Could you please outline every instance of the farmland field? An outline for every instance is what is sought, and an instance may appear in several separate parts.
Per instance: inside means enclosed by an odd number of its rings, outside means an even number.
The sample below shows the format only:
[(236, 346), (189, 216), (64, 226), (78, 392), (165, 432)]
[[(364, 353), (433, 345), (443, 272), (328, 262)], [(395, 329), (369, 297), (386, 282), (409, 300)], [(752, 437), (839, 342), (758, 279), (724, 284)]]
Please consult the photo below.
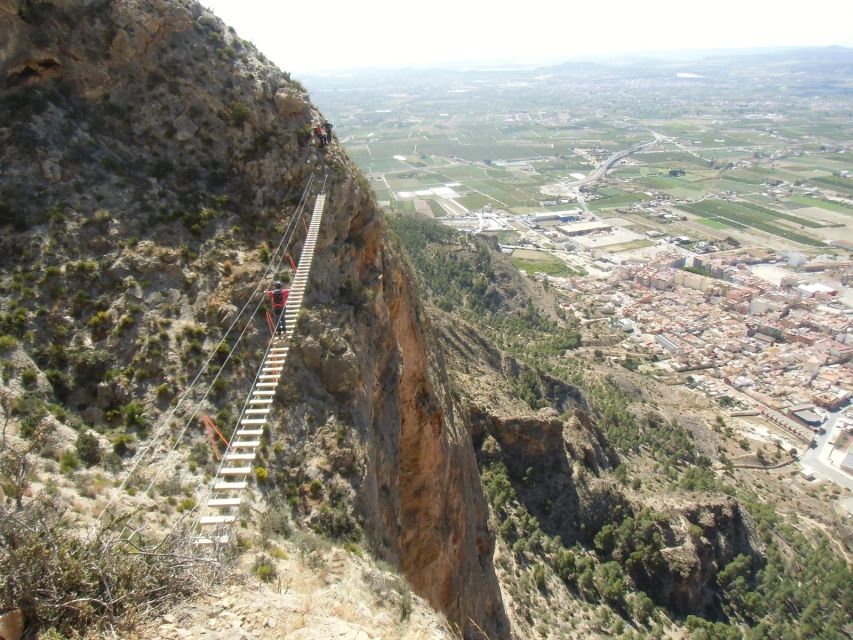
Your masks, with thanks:
[(817, 207), (835, 212), (853, 216), (853, 205), (847, 206), (843, 204), (831, 201), (803, 196), (791, 196), (790, 200), (803, 205), (811, 207)]
[(731, 226), (731, 225), (721, 221), (722, 220), (711, 218), (699, 218), (698, 222), (712, 228), (717, 229), (725, 229)]
[(576, 272), (569, 267), (561, 260), (547, 253), (538, 251), (516, 249), (510, 257), (511, 262), (519, 269), (532, 273), (539, 272), (554, 276), (565, 276), (572, 275)]
[[(371, 183), (381, 200), (392, 200), (399, 191), (417, 191), (456, 183), (457, 203), (471, 212), (488, 207), (500, 215), (518, 215), (578, 207), (591, 213), (650, 216), (645, 228), (690, 235), (707, 230), (709, 239), (729, 228), (742, 242), (791, 248), (793, 242), (803, 249), (826, 249), (825, 240), (852, 240), (853, 206), (830, 200), (853, 196), (853, 180), (842, 173), (851, 169), (853, 134), (849, 124), (850, 105), (842, 88), (822, 89), (808, 74), (787, 73), (784, 66), (774, 68), (786, 82), (784, 98), (766, 87), (766, 67), (734, 67), (721, 74), (719, 67), (712, 65), (702, 82), (687, 85), (662, 65), (658, 74), (639, 79), (632, 66), (557, 67), (546, 73), (531, 69), (420, 70), (305, 79), (315, 101), (335, 125), (338, 138), (355, 162), (375, 181)], [(608, 173), (583, 186), (583, 204), (571, 187), (580, 174), (588, 178), (605, 159), (634, 145), (647, 145), (612, 165)], [(426, 215), (447, 209), (423, 195)], [(683, 211), (698, 217), (687, 224), (678, 223)], [(444, 217), (449, 220), (463, 211), (456, 207)]]
[[(715, 200), (706, 200), (702, 202), (690, 205), (680, 205), (681, 208), (702, 218), (710, 218), (720, 223), (739, 228), (750, 227), (793, 241), (812, 246), (823, 246), (823, 242), (787, 229), (773, 223), (774, 216), (806, 223), (802, 219), (776, 212), (743, 202), (733, 203)], [(820, 227), (820, 224), (808, 221), (810, 227)]]

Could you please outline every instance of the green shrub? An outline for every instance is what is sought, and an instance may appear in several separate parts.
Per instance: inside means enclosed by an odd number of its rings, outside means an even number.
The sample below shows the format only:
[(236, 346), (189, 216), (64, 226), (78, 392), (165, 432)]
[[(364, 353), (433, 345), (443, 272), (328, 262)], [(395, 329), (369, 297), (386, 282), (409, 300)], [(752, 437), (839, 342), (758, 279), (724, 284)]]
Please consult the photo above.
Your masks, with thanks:
[(135, 429), (139, 431), (144, 431), (148, 425), (148, 421), (144, 414), (144, 408), (142, 404), (135, 400), (132, 401), (123, 406), (121, 412), (125, 426), (129, 429)]
[(3, 334), (5, 335), (0, 335), (0, 351), (6, 351), (11, 349), (15, 347), (17, 343), (16, 339), (12, 336)]
[(131, 455), (135, 452), (135, 439), (133, 435), (129, 434), (118, 434), (113, 440), (113, 452), (120, 457), (124, 457)]
[(67, 473), (74, 470), (78, 469), (80, 465), (80, 461), (77, 455), (74, 451), (67, 451), (60, 457), (60, 468), (63, 473)]
[(234, 101), (227, 107), (227, 114), (230, 121), (234, 124), (240, 126), (248, 120), (249, 112), (248, 107), (243, 103), (239, 101)]
[(118, 322), (116, 326), (116, 332), (120, 335), (124, 334), (128, 330), (133, 326), (135, 322), (132, 316), (126, 314), (121, 317)]
[(556, 573), (564, 582), (569, 583), (574, 580), (576, 568), (575, 561), (575, 557), (573, 553), (566, 549), (562, 548), (557, 551), (556, 558), (554, 562), (554, 569)]
[(261, 521), (260, 528), (260, 534), (263, 539), (268, 539), (273, 535), (277, 535), (286, 538), (290, 536), (292, 532), (292, 528), (290, 519), (288, 506), (278, 498), (271, 501), (269, 506)]
[(48, 415), (47, 407), (43, 401), (33, 395), (28, 393), (14, 400), (12, 404), (12, 413), (18, 417), (21, 426), (20, 433), (23, 438), (32, 438), (41, 424), (43, 419)]
[(92, 466), (101, 462), (103, 454), (100, 447), (98, 439), (95, 435), (88, 432), (80, 432), (77, 437), (75, 444), (77, 455), (82, 462), (88, 466)]
[(639, 591), (631, 595), (629, 602), (629, 607), (632, 615), (637, 622), (643, 625), (647, 624), (654, 611), (654, 603), (648, 595), (644, 591)]
[(545, 589), (547, 576), (546, 569), (544, 565), (538, 562), (533, 569), (533, 577), (534, 583), (539, 590), (541, 591)]
[(272, 582), (277, 576), (277, 571), (272, 559), (264, 555), (260, 555), (255, 560), (252, 567), (252, 572), (261, 580), (265, 582)]
[(87, 325), (97, 337), (102, 337), (106, 335), (111, 323), (111, 315), (106, 311), (98, 311), (88, 320)]
[(84, 637), (99, 637), (111, 629), (110, 635), (128, 637), (133, 620), (140, 611), (164, 606), (190, 597), (199, 591), (205, 580), (213, 577), (214, 565), (197, 560), (174, 561), (184, 534), (176, 532), (156, 542), (156, 548), (143, 539), (136, 538), (134, 548), (120, 539), (119, 531), (127, 521), (121, 519), (99, 530), (95, 536), (80, 536), (71, 521), (62, 515), (65, 510), (60, 504), (34, 499), (19, 511), (0, 504), (0, 603), (13, 603), (21, 609), (28, 623), (28, 632), (41, 638)]
[(333, 507), (327, 504), (322, 504), (315, 518), (310, 524), (311, 528), (315, 531), (334, 539), (345, 541), (357, 541), (361, 538), (361, 533), (354, 519), (349, 514), (344, 503)]
[(626, 587), (625, 580), (622, 569), (618, 563), (614, 561), (610, 561), (597, 565), (594, 571), (594, 582), (596, 589), (601, 597), (606, 601), (616, 604), (621, 603), (624, 597)]
[(186, 511), (191, 511), (196, 508), (197, 504), (196, 500), (192, 497), (188, 497), (181, 500), (177, 507), (178, 512), (182, 513)]
[(35, 369), (31, 368), (27, 368), (21, 372), (21, 381), (22, 385), (26, 388), (30, 388), (34, 386), (38, 379), (38, 373)]

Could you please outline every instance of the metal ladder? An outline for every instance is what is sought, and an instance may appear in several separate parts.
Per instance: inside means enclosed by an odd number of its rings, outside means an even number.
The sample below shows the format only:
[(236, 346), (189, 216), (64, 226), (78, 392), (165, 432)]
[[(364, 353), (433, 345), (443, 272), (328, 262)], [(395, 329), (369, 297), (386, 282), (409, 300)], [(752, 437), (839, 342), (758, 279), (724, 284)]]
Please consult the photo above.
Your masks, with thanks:
[(265, 427), (269, 423), (275, 391), (285, 364), (291, 339), (295, 329), (310, 271), (325, 204), (325, 193), (317, 197), (303, 248), (284, 311), (285, 325), (284, 337), (273, 336), (237, 426), (213, 480), (210, 495), (198, 521), (194, 543), (201, 546), (216, 546), (228, 543), (230, 526), (238, 519), (238, 511), (249, 485), (249, 479), (253, 472), (253, 466)]

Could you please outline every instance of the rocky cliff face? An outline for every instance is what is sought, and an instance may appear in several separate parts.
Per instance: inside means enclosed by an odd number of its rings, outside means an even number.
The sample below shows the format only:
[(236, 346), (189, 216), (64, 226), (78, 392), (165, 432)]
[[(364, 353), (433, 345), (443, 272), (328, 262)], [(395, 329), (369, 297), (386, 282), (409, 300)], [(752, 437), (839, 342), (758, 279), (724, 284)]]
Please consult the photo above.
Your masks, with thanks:
[[(494, 347), (471, 324), (455, 321), (445, 322), (440, 314), (436, 315), (459, 398), (459, 409), (470, 432), (480, 467), (491, 493), (493, 526), (502, 533), (498, 544), (501, 585), (513, 595), (508, 605), (514, 630), (521, 635), (535, 632), (535, 620), (548, 615), (548, 602), (530, 598), (526, 567), (535, 562), (553, 566), (564, 580), (547, 584), (547, 594), (556, 603), (572, 603), (571, 588), (589, 597), (583, 578), (566, 571), (559, 554), (575, 553), (579, 567), (589, 549), (599, 562), (614, 561), (624, 568), (629, 582), (660, 605), (680, 615), (715, 614), (718, 572), (741, 553), (759, 560), (761, 545), (754, 535), (749, 516), (730, 498), (687, 496), (665, 492), (654, 497), (631, 490), (615, 471), (623, 463), (593, 419), (586, 399), (576, 387), (529, 368)], [(513, 399), (512, 381), (522, 376), (534, 376), (550, 406), (537, 412)], [(569, 632), (563, 628), (550, 638)], [(580, 635), (596, 635), (590, 628)], [(547, 580), (540, 578), (540, 591)], [(562, 415), (550, 407), (559, 407)]]
[[(323, 478), (326, 484), (348, 485), (364, 528), (377, 554), (402, 568), (415, 589), (456, 624), (465, 637), (478, 637), (477, 626), (492, 637), (508, 637), (509, 632), (491, 559), (494, 540), (486, 525), (488, 513), (469, 436), (454, 408), (448, 389), (441, 349), (436, 343), (406, 269), (389, 245), (383, 223), (370, 196), (358, 181), (335, 184), (330, 194), (333, 210), (350, 212), (348, 216), (336, 214), (317, 246), (319, 268), (309, 290), (305, 329), (292, 373), (300, 392), (312, 407), (294, 407), (293, 418), (323, 424), (316, 432), (291, 432), (284, 438), (288, 445), (313, 453), (295, 474), (298, 479)], [(333, 446), (328, 445), (328, 437), (343, 425), (348, 432)], [(328, 399), (324, 407), (317, 406), (317, 399)]]
[[(308, 139), (304, 129), (316, 115), (303, 90), (209, 13), (193, 2), (105, 2), (3, 0), (0, 9), (3, 41), (0, 45), (0, 73), (4, 82), (3, 159), (5, 167), (3, 189), (4, 215), (21, 228), (43, 220), (43, 211), (57, 205), (67, 209), (122, 209), (122, 233), (129, 236), (173, 213), (208, 206), (216, 196), (229, 195), (231, 210), (256, 214), (265, 207), (281, 208), (283, 195), (301, 184), (317, 159), (304, 144)], [(28, 148), (26, 156), (14, 154)]]
[[(64, 402), (80, 419), (102, 431), (117, 428), (124, 406), (140, 400), (152, 423), (165, 407), (162, 383), (180, 384), (200, 361), (192, 354), (211, 347), (263, 269), (261, 245), (275, 243), (310, 174), (327, 177), (327, 211), (291, 365), (291, 394), (271, 435), (282, 455), (268, 460), (275, 495), (275, 478), (322, 479), (324, 496), (351, 497), (339, 507), (358, 521), (376, 555), (399, 567), (414, 587), (467, 637), (508, 637), (509, 632), (491, 559), (493, 541), (469, 435), (453, 408), (440, 355), (402, 262), (388, 243), (381, 217), (359, 174), (337, 147), (321, 152), (312, 143), (309, 125), (321, 119), (303, 90), (198, 4), (176, 0), (102, 2), (1, 0), (0, 5), (0, 72), (6, 85), (0, 92), (0, 161), (2, 168), (0, 223), (4, 228), (3, 332), (13, 334), (52, 382), (41, 376), (43, 396)], [(211, 413), (240, 397), (239, 377), (210, 406)], [(301, 506), (309, 520), (318, 516), (319, 503), (306, 498)], [(10, 389), (23, 392), (16, 376)]]

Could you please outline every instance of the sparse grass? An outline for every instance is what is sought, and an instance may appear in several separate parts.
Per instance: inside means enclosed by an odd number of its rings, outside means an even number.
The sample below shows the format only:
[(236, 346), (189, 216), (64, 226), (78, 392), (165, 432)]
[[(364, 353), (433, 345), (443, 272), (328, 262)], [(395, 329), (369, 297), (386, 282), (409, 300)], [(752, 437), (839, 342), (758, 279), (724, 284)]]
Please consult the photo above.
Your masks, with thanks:
[(264, 582), (272, 582), (278, 575), (276, 567), (271, 558), (264, 555), (259, 555), (255, 560), (252, 567), (252, 571), (254, 575)]
[(64, 509), (52, 502), (32, 501), (19, 512), (0, 505), (0, 573), (5, 577), (0, 583), (0, 601), (13, 604), (22, 610), (32, 631), (53, 629), (54, 637), (78, 637), (110, 628), (124, 635), (131, 629), (143, 610), (156, 611), (171, 603), (191, 596), (212, 576), (217, 567), (182, 551), (179, 546), (182, 536), (178, 534), (168, 536), (153, 548), (138, 535), (132, 543), (117, 537), (124, 521), (108, 524), (99, 531), (99, 535), (82, 538), (73, 531), (71, 523), (62, 514)]

